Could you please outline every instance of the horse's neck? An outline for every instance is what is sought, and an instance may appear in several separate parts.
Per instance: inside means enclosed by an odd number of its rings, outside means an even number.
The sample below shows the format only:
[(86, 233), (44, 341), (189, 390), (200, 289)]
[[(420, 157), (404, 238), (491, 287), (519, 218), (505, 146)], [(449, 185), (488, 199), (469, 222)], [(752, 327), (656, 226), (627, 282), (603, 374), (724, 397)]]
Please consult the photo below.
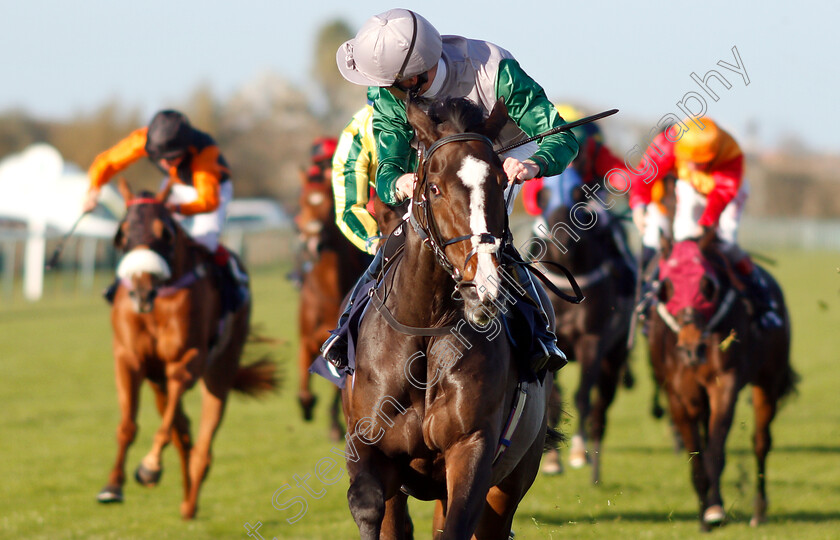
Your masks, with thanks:
[(436, 257), (430, 249), (426, 249), (417, 235), (411, 230), (407, 235), (403, 259), (396, 270), (392, 290), (388, 293), (396, 300), (393, 306), (394, 314), (401, 323), (411, 326), (427, 327), (449, 318), (461, 309), (461, 305), (452, 299), (453, 283), (449, 275), (437, 261)]
[(209, 251), (190, 238), (182, 229), (177, 232), (178, 237), (176, 240), (173, 261), (172, 276), (171, 278), (174, 282), (184, 275), (194, 270), (202, 260), (209, 259), (212, 255)]

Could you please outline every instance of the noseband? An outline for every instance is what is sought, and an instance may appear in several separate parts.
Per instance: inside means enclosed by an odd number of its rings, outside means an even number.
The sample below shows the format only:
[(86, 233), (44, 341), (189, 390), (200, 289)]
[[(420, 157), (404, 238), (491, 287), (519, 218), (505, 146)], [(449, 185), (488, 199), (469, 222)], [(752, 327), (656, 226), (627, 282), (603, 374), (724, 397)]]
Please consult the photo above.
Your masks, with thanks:
[[(440, 265), (446, 270), (457, 284), (461, 284), (463, 277), (445, 253), (445, 248), (456, 243), (472, 239), (476, 240), (475, 245), (470, 251), (465, 259), (464, 266), (468, 264), (469, 260), (477, 253), (485, 253), (498, 254), (506, 242), (505, 238), (496, 237), (489, 232), (458, 236), (448, 240), (443, 240), (440, 233), (430, 205), (430, 187), (427, 181), (427, 174), (428, 164), (433, 154), (444, 145), (457, 142), (479, 141), (484, 143), (492, 149), (494, 143), (487, 137), (477, 133), (460, 133), (443, 137), (437, 141), (424, 152), (422, 145), (418, 150), (417, 182), (415, 189), (412, 206), (417, 206), (422, 212), (426, 226), (421, 225), (412, 207), (409, 212), (409, 222), (424, 244), (434, 252)], [(506, 223), (505, 228), (506, 237), (508, 228)]]

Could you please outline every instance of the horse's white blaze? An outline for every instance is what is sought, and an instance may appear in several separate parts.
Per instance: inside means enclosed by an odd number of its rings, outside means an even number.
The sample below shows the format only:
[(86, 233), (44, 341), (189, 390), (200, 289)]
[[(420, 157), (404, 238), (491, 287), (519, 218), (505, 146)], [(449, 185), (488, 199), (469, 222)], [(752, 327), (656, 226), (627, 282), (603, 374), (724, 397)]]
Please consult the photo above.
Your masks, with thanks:
[(138, 248), (127, 253), (120, 262), (117, 269), (117, 276), (122, 279), (129, 279), (134, 276), (140, 275), (144, 273), (155, 275), (162, 279), (168, 279), (171, 275), (170, 269), (165, 259), (155, 252), (149, 249), (142, 248)]
[[(478, 245), (479, 239), (478, 235), (488, 232), (485, 211), (485, 200), (483, 188), (489, 174), (489, 164), (468, 155), (464, 160), (457, 174), (462, 181), (470, 190), (470, 226), (473, 236), (471, 240), (473, 249)], [(476, 275), (474, 280), (479, 298), (482, 302), (487, 298), (493, 299), (497, 297), (499, 281), (491, 253), (480, 252), (475, 255), (477, 259)]]

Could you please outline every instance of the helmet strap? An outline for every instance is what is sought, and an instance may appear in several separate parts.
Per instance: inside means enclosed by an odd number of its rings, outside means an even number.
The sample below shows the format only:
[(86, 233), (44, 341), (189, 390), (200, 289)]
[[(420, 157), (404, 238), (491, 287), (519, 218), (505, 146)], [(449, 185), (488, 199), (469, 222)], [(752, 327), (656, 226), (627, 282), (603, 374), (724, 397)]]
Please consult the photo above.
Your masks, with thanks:
[(403, 78), (404, 72), (407, 65), (413, 52), (415, 46), (417, 34), (417, 22), (415, 14), (409, 10), (410, 15), (411, 13), (412, 21), (413, 25), (412, 36), (406, 55), (402, 64), (398, 72), (395, 77), (395, 82), (402, 78)]

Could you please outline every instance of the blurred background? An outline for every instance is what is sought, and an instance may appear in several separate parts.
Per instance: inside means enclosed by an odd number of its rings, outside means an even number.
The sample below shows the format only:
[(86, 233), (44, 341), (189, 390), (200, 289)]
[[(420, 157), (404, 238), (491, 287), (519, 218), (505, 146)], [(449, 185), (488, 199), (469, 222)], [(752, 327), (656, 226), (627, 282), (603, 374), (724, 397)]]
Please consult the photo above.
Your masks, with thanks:
[[(371, 0), (349, 3), (331, 0), (295, 7), (279, 2), (249, 0), (238, 2), (184, 0), (179, 2), (150, 1), (139, 4), (86, 1), (69, 4), (55, 1), (1, 2), (0, 60), (4, 74), (0, 92), (0, 233), (3, 266), (2, 289), (8, 298), (13, 286), (13, 269), (23, 264), (26, 223), (47, 235), (46, 248), (76, 220), (87, 169), (95, 156), (165, 107), (185, 111), (195, 126), (215, 136), (232, 167), (237, 198), (261, 198), (260, 207), (239, 207), (240, 222), (249, 222), (247, 231), (231, 222), (232, 248), (244, 251), (246, 236), (261, 229), (283, 230), (289, 226), (284, 214), (294, 214), (300, 171), (306, 164), (309, 144), (315, 136), (336, 135), (364, 101), (364, 89), (343, 81), (335, 66), (335, 51), (368, 17), (395, 6)], [(840, 214), (840, 137), (834, 96), (840, 77), (824, 60), (840, 43), (831, 26), (840, 12), (836, 4), (817, 1), (802, 9), (780, 2), (735, 4), (714, 1), (687, 7), (661, 1), (639, 4), (530, 1), (517, 3), (485, 2), (480, 9), (446, 2), (428, 2), (414, 7), (442, 32), (490, 40), (510, 50), (553, 101), (574, 104), (589, 114), (615, 106), (621, 113), (600, 123), (614, 154), (624, 157), (669, 113), (683, 118), (678, 102), (701, 108), (689, 93), (705, 98), (706, 114), (730, 131), (746, 150), (752, 191), (742, 236), (746, 244), (840, 248), (840, 229), (831, 221)], [(78, 249), (107, 259), (108, 226), (90, 222), (82, 226), (63, 264), (74, 263)], [(145, 160), (124, 173), (135, 188), (156, 188), (160, 174)], [(99, 217), (106, 221), (119, 218), (120, 200), (107, 196)], [(712, 69), (723, 75), (730, 87), (715, 79), (707, 80), (716, 101), (696, 83)], [(275, 259), (288, 255), (281, 243), (255, 251)], [(100, 238), (104, 242), (82, 245), (85, 237)], [(739, 66), (742, 75), (722, 65)]]

